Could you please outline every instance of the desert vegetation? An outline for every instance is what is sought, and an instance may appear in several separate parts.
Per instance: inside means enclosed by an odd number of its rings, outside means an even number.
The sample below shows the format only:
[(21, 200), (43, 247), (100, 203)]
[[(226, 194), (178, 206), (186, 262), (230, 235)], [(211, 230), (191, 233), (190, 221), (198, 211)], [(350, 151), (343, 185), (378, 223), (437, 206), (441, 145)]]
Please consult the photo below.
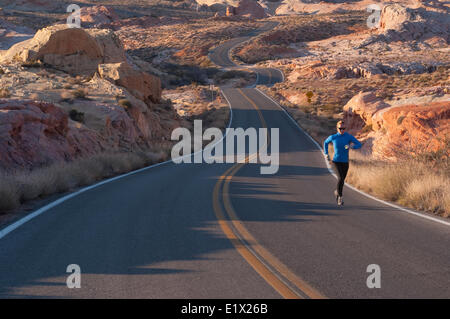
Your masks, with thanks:
[(153, 150), (136, 152), (120, 153), (105, 152), (84, 158), (80, 158), (69, 162), (63, 162), (55, 163), (45, 167), (36, 168), (30, 171), (25, 170), (5, 171), (0, 171), (0, 214), (16, 209), (22, 204), (29, 201), (44, 198), (47, 196), (70, 191), (94, 183), (103, 179), (108, 178), (134, 170), (162, 161), (167, 160), (170, 155), (170, 144), (162, 144), (160, 145), (155, 145)]
[[(352, 185), (377, 197), (419, 210), (425, 211), (445, 217), (450, 217), (450, 185), (448, 182), (450, 178), (450, 162), (448, 158), (438, 157), (434, 154), (424, 154), (416, 158), (403, 159), (396, 162), (387, 162), (374, 159), (369, 156), (364, 156), (354, 151), (351, 157), (351, 164), (348, 176), (348, 182)], [(449, 143), (447, 143), (447, 148), (441, 151), (449, 153)]]

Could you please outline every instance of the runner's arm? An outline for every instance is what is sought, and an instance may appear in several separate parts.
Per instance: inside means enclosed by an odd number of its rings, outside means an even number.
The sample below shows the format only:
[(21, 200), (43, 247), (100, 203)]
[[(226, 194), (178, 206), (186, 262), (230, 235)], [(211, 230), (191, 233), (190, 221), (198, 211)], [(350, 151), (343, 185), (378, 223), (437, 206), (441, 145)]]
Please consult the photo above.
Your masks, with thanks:
[(328, 155), (328, 146), (332, 141), (332, 136), (329, 136), (324, 142), (324, 153), (327, 157)]
[(352, 134), (351, 136), (351, 143), (354, 143), (351, 146), (352, 149), (360, 149), (362, 146), (361, 142), (359, 142)]

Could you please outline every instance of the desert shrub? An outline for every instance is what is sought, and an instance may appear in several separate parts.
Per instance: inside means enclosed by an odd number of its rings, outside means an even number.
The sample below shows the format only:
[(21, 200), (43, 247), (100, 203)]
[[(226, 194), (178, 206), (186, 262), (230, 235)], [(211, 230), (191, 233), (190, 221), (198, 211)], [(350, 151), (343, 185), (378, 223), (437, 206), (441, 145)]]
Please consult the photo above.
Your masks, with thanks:
[(42, 67), (42, 63), (39, 61), (27, 61), (29, 62), (25, 62), (21, 64), (22, 67), (27, 68), (38, 68)]
[(131, 102), (129, 100), (125, 99), (120, 99), (118, 102), (118, 104), (122, 107), (127, 110), (131, 108), (132, 106)]
[(72, 120), (77, 122), (84, 123), (84, 116), (85, 114), (74, 109), (73, 109), (69, 112), (69, 116)]
[(314, 95), (315, 94), (311, 91), (308, 91), (306, 94), (308, 101), (308, 103), (311, 103), (312, 100), (311, 100)]
[(0, 88), (0, 98), (9, 98), (11, 96), (10, 91), (6, 88)]
[(449, 178), (447, 177), (434, 174), (416, 177), (409, 181), (404, 193), (399, 202), (405, 205), (414, 207), (418, 209), (428, 211), (439, 214), (440, 212), (445, 217), (450, 217), (450, 187)]
[(0, 69), (0, 75), (4, 75), (5, 73), (5, 72), (1, 67)]
[(0, 176), (1, 183), (0, 184), (0, 213), (3, 211), (7, 211), (16, 208), (19, 204), (19, 199), (16, 184), (12, 177), (5, 173), (1, 173)]
[(74, 98), (81, 99), (85, 99), (87, 95), (87, 92), (85, 90), (81, 89), (78, 89), (74, 91), (73, 90), (72, 94)]

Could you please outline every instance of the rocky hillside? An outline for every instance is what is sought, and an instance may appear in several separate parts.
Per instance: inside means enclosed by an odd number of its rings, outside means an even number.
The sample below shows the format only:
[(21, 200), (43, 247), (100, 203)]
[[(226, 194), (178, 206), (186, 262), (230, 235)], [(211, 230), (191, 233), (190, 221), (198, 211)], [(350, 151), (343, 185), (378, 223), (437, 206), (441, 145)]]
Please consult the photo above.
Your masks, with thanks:
[[(207, 56), (210, 49), (224, 41), (257, 28), (260, 24), (250, 19), (252, 4), (247, 1), (237, 2), (236, 17), (214, 16), (215, 11), (204, 7), (197, 7), (195, 1), (179, 1), (151, 0), (143, 8), (139, 0), (115, 1), (99, 1), (93, 6), (90, 1), (80, 0), (82, 29), (68, 29), (65, 24), (69, 1), (25, 0), (12, 2), (0, 0), (1, 7), (0, 14), (0, 147), (1, 169), (31, 169), (63, 161), (69, 161), (103, 152), (144, 151), (149, 148), (170, 148), (169, 138), (172, 130), (180, 125), (190, 127), (192, 118), (205, 116), (206, 120), (221, 127), (227, 124), (228, 110), (220, 99), (211, 100), (209, 94), (193, 94), (198, 103), (188, 103), (183, 99), (176, 99), (176, 111), (168, 97), (196, 91), (203, 85), (206, 89), (214, 79), (226, 82), (237, 81), (211, 64)], [(163, 89), (167, 89), (166, 98), (161, 97)]]
[[(450, 97), (450, 66), (448, 58), (449, 13), (439, 1), (418, 3), (414, 6), (406, 7), (399, 4), (387, 4), (381, 12), (380, 26), (376, 29), (369, 29), (365, 24), (365, 18), (361, 19), (358, 13), (332, 14), (310, 18), (310, 22), (302, 22), (302, 17), (282, 17), (279, 29), (271, 32), (281, 35), (276, 39), (297, 58), (285, 58), (280, 54), (273, 54), (272, 59), (262, 64), (283, 69), (287, 81), (274, 86), (269, 92), (293, 110), (293, 114), (320, 140), (334, 131), (336, 119), (343, 118), (348, 121), (353, 133), (366, 142), (363, 148), (365, 153), (379, 159), (395, 160), (401, 157), (407, 158), (419, 154), (433, 154), (447, 148), (450, 137), (449, 127)], [(340, 19), (342, 31), (338, 34), (322, 34), (319, 29), (308, 33), (308, 38), (299, 39), (292, 30), (311, 27), (316, 23), (325, 23), (326, 19)], [(243, 49), (256, 53), (250, 45)], [(356, 18), (361, 20), (359, 24), (350, 22)], [(292, 20), (300, 23), (287, 22)]]
[(113, 31), (105, 29), (71, 29), (64, 25), (56, 25), (39, 30), (33, 38), (16, 44), (0, 56), (0, 86), (2, 90), (0, 94), (0, 152), (2, 168), (31, 168), (49, 164), (58, 161), (65, 161), (105, 151), (115, 151), (144, 150), (153, 144), (168, 140), (173, 128), (179, 126), (181, 121), (169, 104), (162, 104), (160, 78), (144, 71), (140, 61), (140, 67), (126, 54), (120, 41)]

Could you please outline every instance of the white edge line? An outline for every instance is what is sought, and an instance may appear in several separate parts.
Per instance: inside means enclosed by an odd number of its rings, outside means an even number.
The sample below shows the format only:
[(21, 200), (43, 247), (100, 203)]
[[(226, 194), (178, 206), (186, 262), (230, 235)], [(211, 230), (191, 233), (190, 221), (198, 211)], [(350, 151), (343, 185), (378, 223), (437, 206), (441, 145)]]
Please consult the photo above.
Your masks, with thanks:
[[(27, 215), (19, 220), (11, 224), (0, 230), (0, 240), (4, 237), (24, 224), (47, 211), (70, 199), (79, 195), (85, 192), (103, 185), (117, 180), (132, 175), (145, 171), (149, 169), (173, 162), (173, 159), (165, 161), (145, 167), (120, 175), (104, 180), (92, 185), (83, 188), (75, 192), (71, 193), (52, 202)], [(227, 101), (230, 111), (230, 117), (229, 122), (224, 134), (221, 139), (211, 146), (212, 147), (223, 141), (231, 127), (233, 115), (231, 104), (223, 91), (221, 90), (223, 95)], [(189, 157), (193, 156), (198, 153), (202, 152), (204, 150), (200, 150), (200, 151), (186, 155), (182, 156), (181, 158)]]
[[(416, 212), (406, 208), (397, 205), (375, 197), (365, 192), (360, 190), (349, 184), (345, 183), (346, 186), (359, 193), (369, 198), (389, 206), (410, 214), (426, 219), (448, 226), (450, 226), (450, 222), (445, 221), (431, 216), (429, 216), (423, 213)], [(308, 136), (311, 141), (315, 144), (322, 153), (329, 172), (337, 179), (336, 174), (332, 170), (330, 165), (326, 158), (322, 148), (306, 131), (302, 129), (292, 116), (281, 106), (272, 98), (256, 87), (258, 91), (270, 100), (280, 108), (281, 108), (288, 117), (297, 127), (301, 132)]]

